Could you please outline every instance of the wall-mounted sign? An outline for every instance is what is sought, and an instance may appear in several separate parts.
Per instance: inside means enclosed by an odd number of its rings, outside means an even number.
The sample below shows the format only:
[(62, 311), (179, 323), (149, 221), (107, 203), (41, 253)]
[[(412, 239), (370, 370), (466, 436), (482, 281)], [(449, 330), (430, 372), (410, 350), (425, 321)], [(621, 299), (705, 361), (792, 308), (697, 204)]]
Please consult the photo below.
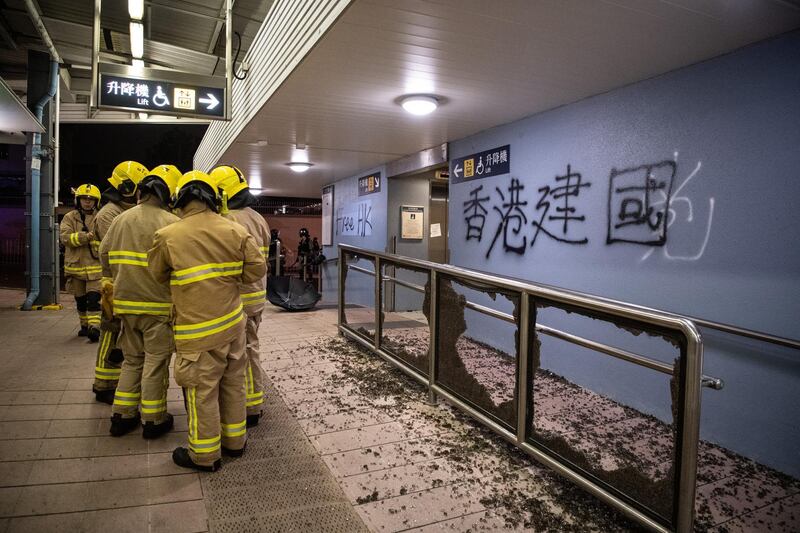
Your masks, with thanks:
[(401, 239), (424, 239), (424, 207), (420, 206), (401, 206)]
[(373, 174), (358, 179), (358, 195), (363, 196), (369, 194), (380, 192), (381, 186), (381, 172)]
[(333, 214), (334, 188), (333, 184), (322, 188), (322, 222), (321, 226), (322, 234), (322, 246), (328, 246), (333, 244)]
[(224, 78), (205, 76), (147, 68), (140, 68), (122, 65), (100, 64), (97, 90), (99, 107), (170, 115), (217, 119), (224, 119), (226, 114), (225, 82)]
[(510, 173), (510, 146), (507, 145), (452, 160), (450, 166), (450, 175), (451, 183), (455, 184), (467, 181)]

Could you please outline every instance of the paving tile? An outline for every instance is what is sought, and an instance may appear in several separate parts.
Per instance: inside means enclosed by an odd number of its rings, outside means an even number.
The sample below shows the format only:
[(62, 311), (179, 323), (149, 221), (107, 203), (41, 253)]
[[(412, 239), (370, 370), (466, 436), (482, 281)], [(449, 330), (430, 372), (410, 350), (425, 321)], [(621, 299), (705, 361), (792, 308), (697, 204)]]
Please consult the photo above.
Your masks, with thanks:
[(9, 522), (7, 533), (21, 533), (62, 531), (69, 532), (86, 531), (81, 527), (85, 516), (84, 512), (73, 512), (75, 513), (53, 514), (41, 516), (31, 516), (12, 518)]
[(315, 416), (311, 418), (301, 419), (298, 422), (308, 436), (316, 435), (349, 429), (391, 422), (394, 418), (384, 412), (377, 409), (372, 409), (345, 413), (338, 413), (325, 416)]
[(22, 493), (22, 488), (18, 487), (12, 488), (0, 488), (0, 517), (4, 517), (13, 516), (14, 508)]
[(37, 458), (42, 459), (77, 458), (84, 457), (90, 457), (94, 453), (96, 437), (72, 437), (70, 438), (50, 438), (42, 440), (40, 449)]
[(82, 531), (101, 533), (105, 533), (112, 529), (112, 524), (114, 533), (145, 533), (149, 530), (148, 525), (148, 510), (146, 506), (137, 506), (114, 509), (108, 509), (86, 512), (81, 527)]
[(97, 457), (114, 456), (120, 456), (136, 454), (146, 454), (149, 448), (148, 441), (141, 437), (141, 430), (137, 429), (132, 432), (122, 437), (112, 437), (107, 433), (103, 436), (96, 437), (96, 446), (93, 455)]
[(0, 412), (0, 419), (5, 421), (20, 420), (49, 420), (53, 418), (57, 405), (16, 405), (4, 407), (4, 411)]
[(32, 460), (38, 457), (43, 440), (37, 439), (22, 439), (20, 440), (0, 440), (0, 460), (5, 461), (11, 461)]
[(32, 468), (33, 468), (33, 462), (23, 461), (12, 461), (10, 462), (0, 462), (0, 487), (20, 486), (26, 484)]
[(108, 435), (108, 429), (109, 421), (106, 419), (78, 419), (74, 420), (52, 420), (46, 434), (46, 438), (69, 437), (82, 437)]
[(27, 484), (33, 485), (42, 484), (85, 482), (91, 480), (91, 474), (90, 469), (92, 460), (89, 458), (73, 458), (69, 459), (56, 459), (36, 461), (32, 463), (32, 469)]
[(23, 391), (18, 393), (13, 402), (13, 405), (53, 405), (58, 404), (65, 391)]
[(0, 406), (6, 406), (13, 405), (14, 400), (19, 393), (19, 392), (0, 391)]
[(91, 404), (72, 404), (60, 405), (55, 408), (52, 418), (65, 420), (74, 419), (88, 419), (97, 418), (110, 419), (111, 415), (111, 406), (103, 403), (96, 402)]
[(91, 378), (71, 378), (67, 380), (66, 387), (66, 391), (91, 391), (94, 380)]
[(434, 523), (421, 527), (407, 530), (410, 533), (433, 533), (445, 531), (457, 532), (472, 531), (471, 532), (500, 530), (509, 531), (525, 531), (526, 528), (520, 524), (515, 526), (510, 524), (496, 513), (493, 511), (481, 511), (481, 512), (464, 515), (459, 517)]
[(141, 455), (121, 455), (105, 457), (91, 457), (90, 464), (86, 466), (89, 473), (88, 480), (93, 481), (104, 481), (117, 479), (136, 478), (148, 477), (148, 468), (149, 456), (143, 454)]
[(97, 403), (94, 393), (89, 389), (87, 390), (70, 390), (64, 391), (59, 403), (63, 405), (70, 404), (93, 404)]
[(51, 423), (49, 420), (38, 420), (36, 421), (20, 421), (0, 422), (0, 440), (18, 439), (41, 438), (45, 436)]
[(83, 511), (90, 507), (88, 484), (84, 483), (70, 483), (66, 484), (40, 485), (23, 487), (14, 509), (14, 516), (39, 515)]
[(177, 474), (183, 474), (187, 473), (187, 469), (177, 466), (172, 460), (172, 455), (171, 451), (166, 453), (151, 453), (146, 456), (147, 460), (147, 474), (152, 477), (157, 476), (163, 476)]
[(341, 431), (313, 436), (308, 438), (321, 454), (326, 454), (339, 452), (417, 438), (437, 431), (436, 427), (431, 424), (425, 424), (412, 420), (407, 420), (403, 422), (397, 421), (360, 428)]
[(711, 530), (716, 533), (726, 532), (731, 533), (761, 533), (767, 531), (781, 532), (800, 531), (800, 495), (795, 495), (778, 501), (770, 505), (735, 518)]
[(155, 453), (170, 453), (178, 446), (187, 447), (188, 437), (188, 433), (185, 431), (178, 431), (174, 430), (157, 439), (146, 441), (148, 444), (148, 452), (152, 454)]
[(150, 533), (188, 533), (203, 532), (208, 530), (206, 506), (202, 500), (189, 501), (148, 506)]
[(322, 456), (326, 463), (337, 477), (343, 477), (361, 474), (366, 472), (382, 470), (389, 468), (426, 461), (433, 459), (438, 446), (433, 443), (424, 442), (424, 439), (417, 440), (403, 441)]
[(149, 487), (148, 492), (150, 496), (149, 504), (166, 503), (202, 499), (203, 495), (198, 474), (191, 473), (187, 474), (163, 476), (149, 478)]

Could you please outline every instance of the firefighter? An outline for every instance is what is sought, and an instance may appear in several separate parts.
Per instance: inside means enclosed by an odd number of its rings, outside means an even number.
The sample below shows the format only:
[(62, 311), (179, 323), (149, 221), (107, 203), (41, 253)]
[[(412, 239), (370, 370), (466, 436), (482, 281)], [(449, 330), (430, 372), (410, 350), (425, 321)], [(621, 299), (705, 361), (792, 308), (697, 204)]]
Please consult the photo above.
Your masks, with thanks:
[[(262, 278), (250, 284), (244, 284), (239, 287), (241, 300), (247, 316), (246, 329), (246, 347), (247, 365), (246, 369), (247, 427), (253, 427), (258, 425), (264, 401), (263, 373), (260, 362), (258, 332), (266, 299), (266, 280)], [(223, 200), (223, 215), (242, 225), (254, 239), (263, 257), (268, 255), (270, 243), (270, 229), (264, 217), (250, 207), (256, 200), (249, 190), (247, 182), (239, 169), (232, 166), (220, 166), (211, 171), (211, 177), (219, 187)]]
[(137, 428), (141, 419), (143, 426), (143, 438), (150, 439), (161, 436), (173, 427), (173, 416), (167, 412), (167, 392), (169, 380), (169, 365), (174, 346), (171, 318), (172, 307), (169, 283), (158, 283), (147, 270), (147, 252), (152, 245), (155, 231), (180, 219), (169, 211), (171, 198), (181, 174), (174, 165), (158, 165), (138, 185), (138, 205), (122, 213), (115, 218), (103, 239), (100, 250), (104, 279), (103, 294), (112, 293), (113, 316), (121, 320), (121, 330), (116, 344), (125, 355), (113, 402), (110, 432), (112, 436), (121, 436)]
[(188, 417), (188, 448), (178, 447), (173, 452), (173, 461), (179, 466), (213, 472), (221, 466), (220, 457), (223, 452), (233, 456), (241, 456), (246, 444), (245, 347), (246, 316), (239, 295), (239, 283), (251, 284), (265, 276), (266, 264), (254, 240), (242, 226), (218, 215), (218, 188), (209, 175), (199, 171), (192, 171), (183, 175), (178, 184), (174, 204), (181, 220), (155, 232), (153, 246), (148, 253), (148, 268), (156, 280), (162, 283), (169, 282), (175, 312), (174, 329), (176, 348), (174, 375), (176, 382), (183, 387)]
[(60, 226), (60, 241), (65, 248), (64, 269), (67, 290), (74, 296), (78, 312), (80, 325), (78, 335), (88, 337), (91, 342), (97, 342), (100, 336), (100, 288), (101, 268), (97, 250), (98, 242), (94, 233), (90, 230), (101, 195), (97, 187), (90, 184), (84, 184), (73, 190), (75, 201), (75, 209), (64, 216)]
[[(103, 192), (102, 199), (103, 204), (93, 221), (93, 231), (98, 241), (102, 241), (115, 217), (136, 204), (136, 193), (137, 185), (148, 172), (144, 166), (134, 161), (126, 161), (117, 165), (108, 179), (111, 186)], [(122, 352), (115, 346), (120, 329), (120, 321), (103, 313), (100, 325), (100, 342), (95, 363), (95, 377), (93, 389), (97, 401), (113, 404), (115, 390), (120, 373), (120, 367), (123, 357)]]

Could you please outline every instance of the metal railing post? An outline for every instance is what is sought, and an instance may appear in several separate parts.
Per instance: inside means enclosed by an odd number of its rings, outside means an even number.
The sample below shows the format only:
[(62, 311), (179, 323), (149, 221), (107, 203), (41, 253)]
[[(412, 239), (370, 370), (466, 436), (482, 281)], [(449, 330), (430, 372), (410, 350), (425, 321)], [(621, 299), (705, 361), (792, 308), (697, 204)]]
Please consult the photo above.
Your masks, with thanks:
[(382, 311), (381, 307), (382, 299), (382, 267), (380, 257), (374, 256), (375, 282), (375, 289), (374, 302), (375, 321), (374, 344), (375, 349), (379, 350), (381, 346), (382, 320), (381, 319)]
[(428, 398), (428, 404), (435, 404), (437, 400), (434, 388), (436, 377), (436, 373), (438, 353), (438, 273), (434, 270), (430, 270), (429, 324), (430, 331), (429, 336)]
[(346, 253), (340, 246), (339, 251), (339, 259), (337, 267), (337, 273), (338, 281), (337, 285), (338, 303), (338, 316), (337, 325), (341, 328), (345, 322), (345, 286), (344, 288), (345, 280), (345, 269), (347, 268)]
[(530, 330), (529, 326), (530, 320), (530, 297), (528, 293), (523, 291), (520, 295), (519, 330), (518, 341), (518, 362), (517, 369), (518, 373), (517, 390), (517, 442), (521, 444), (527, 440), (527, 427), (529, 399), (529, 362), (531, 355), (530, 338), (529, 340)]
[(684, 321), (684, 331), (687, 341), (685, 357), (685, 363), (682, 374), (683, 395), (682, 438), (680, 443), (681, 451), (677, 508), (676, 529), (679, 533), (690, 533), (693, 529), (699, 434), (703, 357), (703, 348), (702, 339), (697, 331), (690, 322)]

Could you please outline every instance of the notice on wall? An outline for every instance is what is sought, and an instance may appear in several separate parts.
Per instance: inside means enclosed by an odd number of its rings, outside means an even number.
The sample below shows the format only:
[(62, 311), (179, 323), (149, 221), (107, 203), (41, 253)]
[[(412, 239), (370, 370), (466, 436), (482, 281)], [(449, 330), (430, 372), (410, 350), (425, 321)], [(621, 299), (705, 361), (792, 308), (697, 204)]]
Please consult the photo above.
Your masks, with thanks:
[(450, 168), (450, 179), (453, 184), (510, 173), (510, 145), (506, 145), (452, 160)]
[(440, 237), (442, 236), (441, 225), (440, 223), (435, 223), (430, 225), (430, 236), (431, 238)]
[(420, 206), (401, 206), (401, 239), (424, 239), (424, 207)]
[(345, 204), (345, 205), (336, 209), (336, 234), (346, 236), (356, 236), (363, 237), (372, 235), (372, 204), (371, 200), (362, 200), (357, 202)]
[(322, 192), (322, 223), (321, 227), (322, 233), (322, 246), (329, 246), (333, 244), (333, 211), (334, 185), (323, 187)]

